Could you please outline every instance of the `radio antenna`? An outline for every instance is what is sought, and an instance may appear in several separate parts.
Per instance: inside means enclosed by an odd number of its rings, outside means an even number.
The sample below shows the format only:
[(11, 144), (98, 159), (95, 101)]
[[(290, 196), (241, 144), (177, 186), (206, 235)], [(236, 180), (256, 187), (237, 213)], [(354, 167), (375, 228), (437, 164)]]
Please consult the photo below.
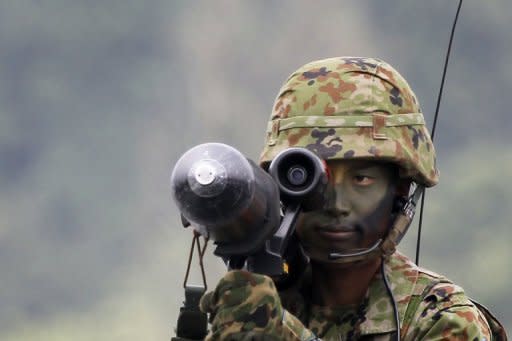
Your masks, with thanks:
[[(455, 17), (453, 23), (450, 36), (449, 43), (445, 59), (444, 66), (441, 83), (439, 90), (432, 129), (431, 130), (431, 135), (432, 143), (434, 140), (435, 132), (436, 128), (440, 105), (445, 81), (450, 54), (453, 40), (454, 34), (460, 11), (462, 4), (462, 0), (459, 0), (459, 2)], [(420, 213), (419, 221), (418, 226), (418, 231), (416, 247), (416, 257), (415, 261), (418, 266), (419, 264), (420, 247), (422, 227), (423, 216), (425, 197), (425, 190), (424, 190), (421, 198)]]

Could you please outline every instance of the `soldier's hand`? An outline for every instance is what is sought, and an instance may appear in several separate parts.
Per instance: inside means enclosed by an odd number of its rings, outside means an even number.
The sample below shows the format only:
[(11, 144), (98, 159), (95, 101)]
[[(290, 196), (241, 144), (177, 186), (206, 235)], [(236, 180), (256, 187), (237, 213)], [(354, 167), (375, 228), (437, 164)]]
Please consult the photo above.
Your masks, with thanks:
[(282, 307), (280, 298), (273, 282), (269, 277), (240, 270), (235, 270), (227, 273), (219, 282), (215, 290), (204, 295), (200, 303), (200, 309), (204, 312), (210, 313), (211, 329), (207, 340), (309, 340), (314, 339), (314, 335), (303, 326), (301, 322)]
[(237, 270), (228, 272), (220, 281), (215, 290), (204, 295), (201, 300), (200, 305), (200, 309), (211, 314), (211, 320), (212, 324), (211, 331), (212, 335), (216, 335), (223, 340), (226, 337), (237, 333), (263, 330), (271, 326), (274, 322), (282, 320), (283, 310), (277, 291), (272, 280), (266, 276), (251, 273), (246, 271)]

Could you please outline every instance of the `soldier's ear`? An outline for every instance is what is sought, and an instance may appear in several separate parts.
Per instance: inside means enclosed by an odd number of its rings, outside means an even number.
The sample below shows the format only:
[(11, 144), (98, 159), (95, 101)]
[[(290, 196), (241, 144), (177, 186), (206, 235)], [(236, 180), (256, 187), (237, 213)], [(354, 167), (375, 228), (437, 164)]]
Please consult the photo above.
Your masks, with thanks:
[(409, 196), (409, 192), (411, 184), (411, 181), (408, 179), (404, 179), (400, 178), (399, 180), (398, 178), (396, 189), (396, 196), (398, 197), (402, 197), (406, 198)]
[(409, 180), (402, 179), (398, 179), (396, 187), (396, 190), (394, 202), (392, 210), (393, 213), (396, 213), (400, 211), (408, 200), (409, 190), (411, 183)]

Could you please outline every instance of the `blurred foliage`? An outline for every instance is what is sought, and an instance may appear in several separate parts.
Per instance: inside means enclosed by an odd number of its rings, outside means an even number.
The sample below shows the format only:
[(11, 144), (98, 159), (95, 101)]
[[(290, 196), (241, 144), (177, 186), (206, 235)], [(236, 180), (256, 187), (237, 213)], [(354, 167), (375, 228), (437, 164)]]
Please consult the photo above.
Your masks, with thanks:
[[(381, 57), (397, 67), (411, 83), (422, 103), (427, 118), (431, 123), (447, 42), (456, 3), (439, 0), (426, 2), (324, 1), (309, 2), (275, 1), (246, 2), (92, 1), (21, 1), (0, 1), (0, 271), (0, 340), (120, 339), (167, 339), (171, 334), (183, 296), (181, 285), (191, 233), (182, 229), (168, 190), (170, 170), (181, 153), (196, 144), (208, 141), (227, 142), (256, 160), (262, 143), (265, 125), (276, 90), (292, 70), (311, 59), (340, 55), (364, 55)], [(436, 139), (442, 183), (428, 192), (422, 248), (421, 264), (452, 278), (512, 327), (510, 255), (510, 230), (512, 153), (509, 148), (508, 131), (512, 123), (507, 98), (512, 89), (509, 1), (465, 2), (456, 34)], [(225, 268), (209, 253), (209, 284), (212, 286)], [(414, 228), (402, 245), (407, 254), (414, 255)]]

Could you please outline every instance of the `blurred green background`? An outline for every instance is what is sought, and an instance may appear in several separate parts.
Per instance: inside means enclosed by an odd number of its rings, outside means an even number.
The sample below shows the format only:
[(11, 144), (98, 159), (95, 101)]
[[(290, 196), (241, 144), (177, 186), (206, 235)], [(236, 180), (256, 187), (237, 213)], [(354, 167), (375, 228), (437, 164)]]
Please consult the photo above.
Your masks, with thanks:
[[(448, 39), (457, 2), (442, 0), (420, 1), (113, 1), (83, 0), (0, 1), (0, 340), (169, 340), (183, 299), (182, 281), (192, 232), (180, 227), (179, 216), (169, 194), (169, 174), (178, 157), (189, 148), (202, 142), (215, 141), (231, 144), (254, 160), (262, 147), (266, 121), (279, 86), (294, 69), (310, 60), (333, 56), (377, 56), (391, 63), (406, 77), (417, 94), (430, 126), (432, 120)], [(465, 2), (456, 34), (436, 136), (441, 183), (427, 193), (421, 264), (453, 279), (500, 318), (508, 328), (512, 328), (512, 274), (511, 257), (512, 167), (510, 98), (512, 91), (511, 2), (507, 0)], [(224, 270), (222, 263), (210, 254), (207, 261), (209, 285), (213, 286)], [(416, 226), (411, 229), (401, 249), (414, 258)]]

